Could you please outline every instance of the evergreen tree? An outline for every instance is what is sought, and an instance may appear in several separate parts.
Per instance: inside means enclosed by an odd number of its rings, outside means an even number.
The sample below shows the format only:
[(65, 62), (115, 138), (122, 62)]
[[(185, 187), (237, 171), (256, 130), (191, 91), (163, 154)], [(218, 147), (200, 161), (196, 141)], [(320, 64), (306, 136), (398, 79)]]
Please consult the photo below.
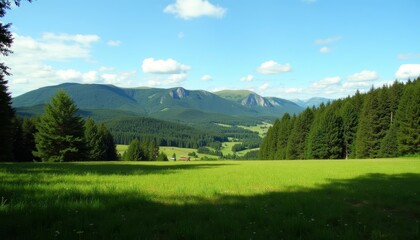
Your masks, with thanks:
[(85, 121), (85, 123), (84, 128), (85, 126), (84, 136), (86, 141), (87, 153), (87, 159), (90, 160), (105, 160), (106, 148), (105, 142), (102, 135), (100, 133), (98, 129), (98, 127), (93, 119), (89, 118)]
[(397, 157), (398, 155), (398, 148), (397, 133), (397, 129), (395, 125), (396, 124), (393, 124), (388, 131), (381, 143), (380, 154), (381, 157), (389, 158), (392, 157)]
[(34, 156), (38, 157), (43, 161), (55, 162), (74, 161), (81, 161), (85, 156), (86, 145), (84, 139), (84, 120), (75, 114), (77, 114), (77, 107), (69, 96), (63, 91), (59, 91), (52, 99), (50, 103), (46, 105), (44, 115), (41, 117), (37, 126), (38, 131), (35, 136), (36, 150)]
[[(15, 113), (11, 103), (11, 97), (8, 91), (6, 76), (9, 76), (8, 67), (2, 62), (0, 62), (0, 143), (0, 161), (13, 161), (13, 144), (15, 141), (14, 137), (18, 136), (15, 131), (14, 127), (19, 126), (14, 124), (15, 117)], [(10, 29), (11, 24), (6, 24), (0, 21), (0, 54), (3, 56), (8, 56), (11, 52), (10, 48), (13, 42), (13, 37), (9, 29)], [(6, 15), (6, 10), (10, 9), (12, 1), (6, 0), (2, 0), (0, 3), (0, 17), (2, 18)], [(19, 6), (21, 0), (14, 0), (15, 5)]]
[(98, 128), (99, 135), (101, 136), (105, 146), (105, 154), (102, 160), (116, 160), (118, 159), (118, 155), (116, 149), (116, 147), (113, 136), (112, 135), (108, 129), (106, 128), (104, 124), (100, 124)]
[(127, 161), (140, 161), (145, 159), (145, 155), (141, 145), (140, 141), (136, 139), (135, 139), (131, 141), (127, 150), (124, 154), (123, 159)]
[(345, 158), (347, 159), (354, 155), (354, 142), (356, 135), (358, 123), (358, 115), (359, 117), (358, 111), (351, 101), (351, 99), (349, 99), (344, 105), (341, 111), (341, 115), (343, 120), (343, 135)]
[(420, 78), (416, 78), (418, 79), (412, 83), (408, 83), (405, 87), (404, 92), (401, 98), (396, 116), (397, 131), (398, 147), (400, 154), (404, 155), (409, 154), (415, 154), (420, 152)]
[(277, 147), (276, 145), (277, 150), (275, 158), (281, 160), (282, 160), (286, 159), (287, 145), (291, 130), (293, 126), (294, 117), (293, 120), (290, 115), (287, 113), (285, 113), (282, 118), (280, 122), (280, 125), (278, 131), (278, 136)]
[(287, 148), (287, 159), (305, 159), (305, 148), (307, 136), (311, 127), (314, 116), (314, 111), (308, 108), (296, 118), (293, 128), (290, 135)]

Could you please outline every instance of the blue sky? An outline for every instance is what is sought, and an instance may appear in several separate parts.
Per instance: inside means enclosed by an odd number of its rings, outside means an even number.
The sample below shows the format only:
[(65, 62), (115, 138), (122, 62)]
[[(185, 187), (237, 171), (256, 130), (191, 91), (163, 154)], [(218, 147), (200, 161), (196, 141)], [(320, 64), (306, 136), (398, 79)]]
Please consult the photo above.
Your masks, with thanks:
[(420, 1), (416, 0), (236, 0), (132, 0), (118, 1), (72, 0), (36, 0), (32, 3), (23, 2), (20, 8), (13, 7), (2, 21), (14, 23), (12, 29), (15, 38), (14, 53), (3, 60), (12, 68), (13, 75), (9, 81), (9, 89), (14, 97), (40, 87), (68, 82), (113, 84), (122, 87), (138, 87), (143, 86), (165, 88), (180, 86), (193, 90), (198, 89), (213, 91), (228, 89), (249, 89), (262, 95), (291, 99), (297, 98), (306, 99), (314, 96), (336, 98), (354, 94), (357, 88), (364, 92), (373, 85), (380, 86), (398, 79), (403, 81), (420, 75), (420, 20), (418, 16)]

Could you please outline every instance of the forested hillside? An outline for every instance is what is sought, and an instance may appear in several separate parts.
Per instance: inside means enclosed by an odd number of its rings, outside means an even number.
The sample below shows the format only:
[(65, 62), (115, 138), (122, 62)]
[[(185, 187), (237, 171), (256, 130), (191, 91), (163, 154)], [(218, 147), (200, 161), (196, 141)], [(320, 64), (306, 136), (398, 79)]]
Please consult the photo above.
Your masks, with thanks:
[(140, 117), (131, 117), (127, 118), (118, 119), (105, 122), (105, 124), (112, 134), (117, 144), (129, 144), (133, 139), (146, 140), (155, 140), (159, 146), (173, 146), (187, 148), (196, 148), (207, 145), (214, 142), (222, 142), (227, 141), (227, 137), (223, 137), (220, 133), (209, 131), (202, 131), (198, 129), (180, 124), (150, 118)]
[(285, 114), (281, 119), (275, 121), (274, 125), (269, 130), (260, 148), (260, 159), (334, 159), (357, 158), (372, 158), (391, 157), (414, 154), (418, 154), (420, 150), (420, 78), (403, 84), (396, 81), (393, 85), (371, 90), (365, 94), (356, 93), (353, 97), (336, 100), (326, 105), (322, 104), (317, 108), (308, 108), (298, 115)]

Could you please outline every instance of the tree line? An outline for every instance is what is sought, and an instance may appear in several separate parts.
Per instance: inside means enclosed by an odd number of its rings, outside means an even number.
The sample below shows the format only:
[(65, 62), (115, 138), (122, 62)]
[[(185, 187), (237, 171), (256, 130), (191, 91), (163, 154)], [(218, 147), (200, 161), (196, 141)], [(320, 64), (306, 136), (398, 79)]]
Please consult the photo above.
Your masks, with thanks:
[[(79, 161), (116, 160), (118, 159), (114, 141), (111, 134), (104, 124), (98, 124), (90, 118), (84, 120), (76, 114), (78, 109), (70, 97), (63, 91), (59, 91), (45, 107), (45, 112), (42, 116), (35, 118), (30, 118), (16, 119), (15, 124), (13, 143), (12, 147), (15, 161), (33, 161), (56, 162)], [(6, 161), (11, 161), (11, 159), (6, 159)]]
[(416, 154), (420, 153), (420, 77), (413, 81), (409, 80), (406, 84), (396, 81), (391, 85), (376, 89), (372, 88), (367, 94), (361, 94), (358, 90), (354, 96), (336, 100), (326, 105), (322, 104), (317, 108), (308, 108), (298, 115), (284, 114), (282, 118), (275, 121), (274, 125), (269, 129), (262, 143), (259, 154), (259, 158), (264, 160), (273, 159), (332, 159), (393, 157)]

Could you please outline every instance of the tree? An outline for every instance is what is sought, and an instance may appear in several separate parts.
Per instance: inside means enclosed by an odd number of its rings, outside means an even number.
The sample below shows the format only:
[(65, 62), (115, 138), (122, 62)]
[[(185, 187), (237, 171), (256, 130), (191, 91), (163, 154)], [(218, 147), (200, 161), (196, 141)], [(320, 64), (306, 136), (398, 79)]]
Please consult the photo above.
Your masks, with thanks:
[(398, 148), (397, 133), (397, 129), (395, 124), (392, 124), (386, 135), (382, 141), (381, 144), (380, 152), (380, 156), (385, 158), (396, 157), (398, 156)]
[[(8, 91), (6, 76), (9, 76), (8, 67), (2, 62), (0, 62), (0, 143), (0, 161), (13, 161), (13, 143), (15, 140), (13, 139), (15, 135), (14, 126), (15, 113), (11, 103), (11, 97)], [(6, 24), (0, 21), (0, 54), (7, 57), (11, 52), (10, 48), (13, 42), (13, 37), (9, 29), (10, 29), (11, 24)], [(4, 17), (6, 13), (6, 10), (10, 9), (11, 1), (7, 0), (0, 0), (0, 18)], [(19, 6), (21, 0), (14, 0), (15, 5)]]
[(46, 105), (44, 114), (40, 119), (37, 128), (38, 131), (35, 136), (36, 150), (34, 156), (38, 157), (43, 161), (56, 162), (79, 161), (85, 157), (86, 144), (84, 140), (84, 122), (82, 118), (76, 115), (78, 109), (68, 94), (63, 91), (58, 91), (49, 104)]
[(350, 158), (350, 156), (354, 155), (354, 140), (355, 140), (358, 123), (358, 115), (359, 117), (358, 111), (354, 105), (351, 100), (347, 100), (347, 102), (346, 102), (341, 110), (341, 114), (343, 121), (343, 135), (344, 147), (345, 157), (346, 159)]
[(88, 160), (104, 160), (106, 149), (105, 143), (103, 137), (100, 133), (98, 129), (98, 127), (93, 119), (89, 118), (85, 121), (85, 123), (84, 128), (85, 126), (84, 136), (86, 141), (87, 151), (87, 156)]
[(290, 135), (287, 148), (287, 159), (305, 159), (305, 148), (307, 137), (313, 121), (314, 117), (314, 112), (309, 107), (305, 111), (300, 114), (296, 119), (294, 123), (293, 129)]
[(144, 160), (145, 156), (144, 152), (142, 148), (141, 143), (139, 140), (135, 139), (131, 141), (127, 150), (124, 154), (123, 159), (127, 161), (137, 161)]
[(36, 132), (36, 118), (25, 118), (23, 119), (17, 119), (16, 124), (16, 135), (13, 149), (14, 151), (14, 159), (19, 162), (39, 160), (34, 157), (32, 152), (35, 150), (35, 140), (34, 136)]
[(408, 83), (405, 88), (402, 96), (400, 100), (399, 107), (396, 116), (397, 131), (398, 147), (400, 154), (404, 155), (409, 154), (417, 154), (420, 150), (420, 84), (420, 78), (416, 78), (418, 79), (412, 83)]
[(287, 145), (291, 130), (293, 126), (293, 122), (295, 117), (293, 118), (287, 113), (285, 113), (281, 119), (280, 122), (281, 123), (278, 130), (278, 134), (277, 149), (275, 158), (281, 160), (282, 160), (286, 159)]
[(100, 135), (105, 146), (105, 154), (103, 158), (101, 159), (106, 160), (116, 160), (118, 159), (118, 155), (116, 149), (116, 147), (113, 136), (112, 135), (108, 129), (107, 129), (103, 123), (99, 125), (98, 129), (99, 135)]

